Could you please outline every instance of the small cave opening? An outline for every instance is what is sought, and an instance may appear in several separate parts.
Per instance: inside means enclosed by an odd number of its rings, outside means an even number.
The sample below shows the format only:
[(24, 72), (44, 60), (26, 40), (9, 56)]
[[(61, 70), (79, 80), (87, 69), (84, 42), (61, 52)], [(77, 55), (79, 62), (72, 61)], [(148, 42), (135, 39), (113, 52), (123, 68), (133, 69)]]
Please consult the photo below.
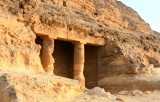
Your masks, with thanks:
[(85, 45), (85, 59), (84, 70), (85, 82), (85, 86), (90, 89), (90, 88), (94, 88), (94, 87), (98, 86), (98, 48), (100, 47), (91, 45)]
[(66, 1), (63, 1), (63, 6), (66, 7), (67, 7), (67, 5)]
[(36, 35), (35, 43), (39, 45), (42, 45), (43, 41), (44, 40), (39, 37), (41, 36)]
[(43, 40), (40, 36), (36, 35), (35, 44), (36, 42), (36, 44), (41, 46), (40, 55), (39, 55), (41, 59), (42, 52), (43, 42)]
[(54, 43), (55, 44), (54, 47), (54, 51), (53, 56), (55, 60), (54, 69), (54, 74), (60, 76), (69, 78), (73, 79), (73, 66), (74, 60), (73, 62), (74, 54), (74, 45), (70, 42), (59, 40), (55, 40)]

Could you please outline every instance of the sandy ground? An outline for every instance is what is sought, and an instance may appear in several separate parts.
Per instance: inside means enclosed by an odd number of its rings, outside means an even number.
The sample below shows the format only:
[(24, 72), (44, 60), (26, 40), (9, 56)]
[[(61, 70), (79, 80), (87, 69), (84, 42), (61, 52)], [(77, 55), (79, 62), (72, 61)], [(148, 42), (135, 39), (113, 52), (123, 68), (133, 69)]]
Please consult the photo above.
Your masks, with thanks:
[(111, 94), (108, 92), (104, 92), (104, 90), (99, 88), (96, 88), (89, 90), (85, 92), (81, 95), (72, 99), (69, 101), (66, 102), (160, 102), (160, 91), (154, 90), (156, 91), (150, 91), (142, 92), (138, 90), (130, 91), (122, 91), (116, 94)]
[(150, 92), (152, 91), (147, 91), (147, 92), (139, 94), (135, 94), (134, 96), (134, 94), (126, 95), (118, 95), (118, 97), (120, 97), (126, 101), (123, 102), (160, 102), (160, 92), (158, 91), (154, 91)]

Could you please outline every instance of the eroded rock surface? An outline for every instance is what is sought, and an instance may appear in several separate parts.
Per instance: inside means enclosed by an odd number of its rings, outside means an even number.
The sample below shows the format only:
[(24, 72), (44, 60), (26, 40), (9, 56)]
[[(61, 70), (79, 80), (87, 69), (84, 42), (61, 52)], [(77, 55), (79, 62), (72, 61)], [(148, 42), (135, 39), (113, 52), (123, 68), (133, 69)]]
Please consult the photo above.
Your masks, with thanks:
[(13, 72), (0, 72), (0, 98), (0, 102), (60, 102), (67, 101), (69, 97), (70, 98), (75, 97), (80, 94), (82, 93), (82, 85), (77, 81), (52, 75), (42, 74), (35, 74), (25, 73), (15, 72), (11, 71)]
[(0, 69), (5, 70), (14, 70), (21, 71), (40, 72), (44, 72), (39, 57), (40, 46), (36, 45), (35, 43), (35, 39), (36, 37), (33, 31), (23, 23), (17, 21), (17, 18), (2, 10), (0, 10)]
[[(160, 43), (157, 37), (146, 22), (133, 10), (122, 3), (118, 1), (112, 0), (1, 0), (0, 3), (0, 70), (10, 70), (32, 72), (41, 73), (46, 71), (52, 72), (54, 60), (51, 55), (54, 48), (50, 48), (51, 51), (48, 51), (47, 64), (45, 67), (50, 69), (45, 70), (44, 66), (42, 66), (43, 61), (40, 54), (42, 46), (35, 44), (36, 35), (44, 39), (57, 39), (74, 42), (79, 42), (87, 45), (94, 45), (99, 47), (98, 52), (97, 63), (97, 82), (99, 86), (105, 87), (106, 83), (99, 83), (99, 81), (104, 80), (109, 77), (115, 77), (123, 75), (127, 77), (128, 76), (137, 76), (142, 74), (146, 74), (150, 75), (155, 73), (159, 74), (160, 60)], [(83, 59), (79, 60), (83, 62)]]
[[(8, 64), (1, 64), (2, 67), (11, 67), (12, 64), (21, 63), (16, 65), (13, 65), (13, 67), (21, 67), (25, 68), (27, 66), (34, 67), (38, 68), (41, 73), (43, 71), (40, 63), (40, 59), (38, 58), (40, 47), (34, 43), (35, 35), (48, 36), (52, 38), (60, 37), (68, 39), (71, 39), (87, 43), (91, 43), (103, 45), (105, 40), (105, 44), (100, 54), (99, 58), (104, 64), (100, 64), (101, 70), (108, 70), (104, 72), (112, 75), (132, 73), (151, 73), (151, 68), (150, 67), (152, 63), (156, 68), (160, 66), (155, 65), (148, 60), (153, 59), (159, 64), (159, 50), (160, 52), (159, 42), (157, 38), (152, 31), (147, 23), (145, 23), (137, 13), (133, 10), (120, 2), (113, 0), (79, 1), (69, 0), (65, 1), (47, 0), (29, 0), (25, 1), (9, 0), (4, 0), (0, 1), (1, 7), (0, 9), (1, 13), (1, 22), (2, 27), (1, 28), (2, 32), (1, 35), (9, 36), (7, 39), (15, 39), (16, 34), (22, 42), (15, 41), (15, 45), (20, 47), (15, 47), (11, 44), (10, 51), (5, 50), (6, 55), (2, 55), (2, 50), (1, 53), (1, 62), (3, 61)], [(22, 62), (15, 62), (16, 57), (12, 62), (12, 56), (17, 56), (14, 54), (12, 55), (10, 54), (15, 52), (19, 54), (16, 60), (21, 59)], [(9, 47), (4, 47), (5, 44), (1, 44), (2, 49), (9, 49)], [(2, 21), (9, 22), (9, 24), (5, 23), (5, 26)], [(5, 43), (3, 36), (1, 42)], [(10, 24), (13, 20), (14, 27)], [(2, 34), (7, 31), (10, 34)], [(23, 54), (20, 50), (23, 49)], [(11, 41), (6, 43), (11, 43), (13, 42)], [(13, 29), (10, 31), (7, 29)], [(17, 31), (14, 30), (17, 29)]]

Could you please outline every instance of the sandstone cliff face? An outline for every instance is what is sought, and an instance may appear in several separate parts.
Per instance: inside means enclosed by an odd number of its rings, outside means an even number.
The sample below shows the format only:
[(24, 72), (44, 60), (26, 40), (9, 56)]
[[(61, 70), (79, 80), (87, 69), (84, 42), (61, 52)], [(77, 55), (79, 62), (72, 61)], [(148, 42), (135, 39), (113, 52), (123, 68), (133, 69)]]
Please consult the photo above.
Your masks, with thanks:
[(44, 72), (41, 65), (39, 57), (40, 46), (36, 45), (34, 41), (35, 39), (35, 35), (31, 30), (30, 28), (24, 25), (24, 24), (17, 21), (16, 17), (10, 15), (10, 14), (2, 12), (4, 11), (2, 10), (1, 9), (0, 24), (0, 69), (3, 70), (13, 70), (24, 71), (39, 72)]
[[(149, 66), (149, 60), (153, 58), (158, 61), (159, 53), (159, 45), (156, 38), (152, 33), (152, 31), (148, 25), (139, 17), (137, 13), (130, 8), (119, 2), (113, 0), (103, 1), (105, 0), (97, 1), (89, 1), (91, 2), (83, 1), (69, 1), (71, 0), (65, 1), (42, 1), (38, 0), (30, 1), (31, 0), (23, 1), (12, 0), (14, 1), (6, 0), (3, 1), (1, 1), (1, 11), (10, 13), (11, 17), (15, 18), (14, 22), (19, 26), (23, 25), (25, 27), (21, 35), (17, 32), (10, 34), (16, 36), (23, 37), (19, 40), (29, 43), (27, 48), (27, 44), (19, 45), (17, 40), (15, 45), (26, 49), (27, 52), (20, 53), (18, 58), (23, 59), (22, 62), (17, 62), (21, 64), (14, 67), (24, 67), (28, 65), (33, 66), (32, 62), (36, 65), (38, 64), (41, 69), (40, 62), (38, 56), (39, 52), (37, 51), (40, 49), (34, 42), (35, 37), (34, 33), (39, 34), (48, 34), (52, 31), (51, 27), (57, 30), (64, 28), (73, 29), (71, 30), (78, 33), (82, 32), (85, 34), (89, 34), (92, 36), (99, 36), (108, 39), (106, 43), (106, 47), (101, 57), (104, 56), (118, 56), (111, 59), (109, 58), (108, 62), (104, 62), (107, 63), (114, 62), (115, 59), (123, 59), (121, 65), (126, 71), (126, 67), (122, 66), (129, 66), (128, 72), (129, 70), (132, 73), (137, 72), (136, 70), (140, 68), (147, 67)], [(36, 31), (37, 25), (42, 25), (44, 29), (41, 32), (39, 28)], [(87, 9), (88, 6), (91, 7), (91, 11)], [(7, 60), (6, 63), (11, 63), (12, 61)], [(11, 55), (8, 55), (6, 59), (10, 58)], [(11, 50), (14, 52), (16, 47), (11, 47), (15, 49)], [(28, 54), (31, 53), (28, 51), (32, 51), (32, 55)], [(110, 51), (107, 50), (110, 45)], [(3, 17), (2, 21), (6, 20)], [(21, 50), (18, 47), (16, 50)], [(7, 21), (9, 22), (12, 20), (10, 19)], [(10, 50), (7, 54), (11, 53)], [(22, 30), (22, 27), (18, 29)], [(110, 64), (106, 65), (110, 67)], [(115, 64), (111, 64), (113, 67)], [(8, 66), (3, 65), (7, 68)], [(131, 71), (133, 68), (134, 72)], [(12, 26), (10, 28), (14, 29)], [(27, 57), (30, 55), (32, 57)], [(75, 5), (79, 5), (78, 7)], [(10, 31), (11, 33), (14, 31)], [(108, 59), (108, 57), (104, 58)], [(36, 64), (34, 62), (36, 60)], [(27, 42), (26, 39), (29, 41)]]
[(66, 0), (57, 2), (56, 0), (52, 0), (54, 1), (51, 3), (58, 5), (67, 7), (72, 8), (83, 11), (84, 12), (91, 13), (89, 14), (94, 15), (94, 18), (97, 18), (110, 26), (112, 25), (127, 29), (134, 31), (149, 33), (152, 33), (152, 31), (147, 23), (145, 23), (143, 19), (131, 8), (126, 6), (122, 3), (118, 1), (112, 0), (77, 0)]
[[(130, 75), (131, 74), (147, 74), (154, 73), (156, 68), (160, 67), (160, 46), (158, 38), (154, 34), (148, 24), (144, 22), (136, 12), (130, 8), (126, 6), (120, 2), (113, 0), (60, 0), (1, 0), (0, 3), (1, 19), (0, 21), (2, 26), (0, 27), (2, 35), (0, 45), (2, 51), (0, 53), (1, 57), (0, 61), (1, 69), (5, 68), (10, 70), (12, 68), (20, 68), (30, 71), (39, 72), (43, 72), (39, 56), (40, 50), (40, 46), (36, 45), (34, 41), (35, 39), (35, 35), (46, 36), (51, 38), (55, 38), (61, 34), (67, 34), (66, 38), (69, 38), (69, 36), (76, 40), (78, 39), (71, 36), (79, 35), (78, 41), (79, 40), (86, 43), (91, 42), (97, 44), (103, 45), (100, 50), (98, 58), (99, 62), (99, 70), (98, 74), (99, 80), (109, 76), (116, 76), (124, 74)], [(97, 40), (90, 40), (90, 36)], [(86, 42), (82, 40), (85, 38)]]

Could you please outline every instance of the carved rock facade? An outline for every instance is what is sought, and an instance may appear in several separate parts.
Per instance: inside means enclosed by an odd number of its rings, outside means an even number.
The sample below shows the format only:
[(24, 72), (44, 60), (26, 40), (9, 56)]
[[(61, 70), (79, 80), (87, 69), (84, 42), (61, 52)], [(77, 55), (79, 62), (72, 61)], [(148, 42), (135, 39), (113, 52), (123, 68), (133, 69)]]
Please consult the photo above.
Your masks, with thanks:
[(0, 66), (1, 70), (11, 70), (35, 72), (47, 72), (62, 76), (79, 80), (84, 85), (85, 83), (88, 88), (100, 85), (99, 80), (109, 77), (124, 75), (132, 75), (147, 74), (158, 73), (158, 69), (160, 66), (160, 46), (158, 38), (154, 34), (148, 24), (133, 10), (120, 2), (113, 0), (24, 0), (2, 0), (0, 3), (0, 33), (1, 37), (0, 44)]

